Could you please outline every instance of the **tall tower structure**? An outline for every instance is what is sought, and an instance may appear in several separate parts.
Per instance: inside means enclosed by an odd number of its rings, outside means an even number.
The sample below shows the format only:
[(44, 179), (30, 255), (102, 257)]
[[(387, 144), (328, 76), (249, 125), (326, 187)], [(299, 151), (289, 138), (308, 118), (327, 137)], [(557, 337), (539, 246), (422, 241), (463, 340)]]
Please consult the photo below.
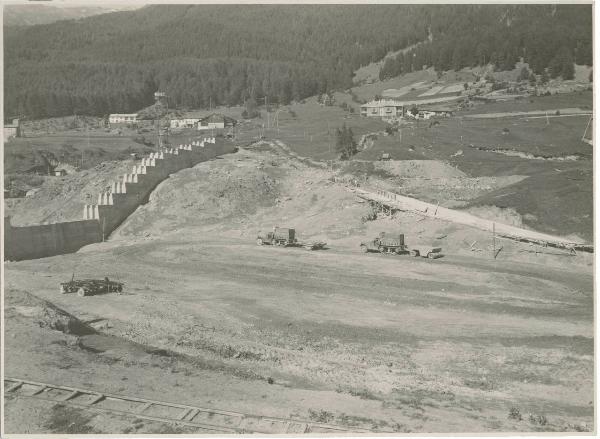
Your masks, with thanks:
[(155, 102), (156, 122), (157, 144), (157, 148), (158, 150), (169, 145), (168, 137), (169, 133), (168, 106), (168, 97), (165, 92), (157, 91), (154, 94)]
[(154, 94), (155, 102), (155, 106), (158, 107), (164, 108), (166, 111), (168, 108), (168, 98), (165, 92), (157, 91)]

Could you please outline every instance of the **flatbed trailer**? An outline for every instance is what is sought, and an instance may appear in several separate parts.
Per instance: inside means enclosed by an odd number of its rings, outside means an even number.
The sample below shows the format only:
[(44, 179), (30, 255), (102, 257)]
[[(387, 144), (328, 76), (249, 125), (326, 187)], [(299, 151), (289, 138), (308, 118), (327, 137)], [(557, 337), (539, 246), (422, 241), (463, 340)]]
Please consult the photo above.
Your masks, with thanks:
[(419, 256), (424, 258), (435, 259), (439, 258), (443, 256), (441, 252), (441, 247), (419, 246), (415, 246), (410, 248), (409, 252), (411, 256), (415, 257), (419, 257)]

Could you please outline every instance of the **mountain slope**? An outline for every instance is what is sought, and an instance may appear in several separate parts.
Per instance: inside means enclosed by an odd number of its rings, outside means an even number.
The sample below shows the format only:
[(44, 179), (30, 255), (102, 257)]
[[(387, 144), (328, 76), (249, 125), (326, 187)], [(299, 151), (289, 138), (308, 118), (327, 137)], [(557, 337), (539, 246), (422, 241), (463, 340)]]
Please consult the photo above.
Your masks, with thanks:
[(47, 24), (62, 20), (70, 20), (129, 9), (133, 9), (137, 6), (93, 6), (71, 7), (59, 7), (35, 4), (7, 5), (4, 8), (4, 26), (29, 26), (43, 24)]

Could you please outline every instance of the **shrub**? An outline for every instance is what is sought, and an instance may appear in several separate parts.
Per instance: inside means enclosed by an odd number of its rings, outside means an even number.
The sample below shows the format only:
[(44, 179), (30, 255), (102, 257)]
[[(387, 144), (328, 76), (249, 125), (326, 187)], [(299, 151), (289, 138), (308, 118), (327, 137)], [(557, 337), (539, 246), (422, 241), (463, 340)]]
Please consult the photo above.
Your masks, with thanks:
[(515, 407), (512, 407), (509, 411), (508, 419), (514, 419), (519, 421), (522, 420), (522, 416), (519, 409)]
[(369, 213), (363, 216), (362, 215), (361, 221), (364, 223), (368, 221), (373, 221), (377, 219), (377, 214), (374, 208)]
[(544, 426), (547, 424), (547, 418), (543, 415), (538, 415), (530, 414), (529, 419), (530, 422), (537, 425)]
[(316, 410), (309, 409), (309, 418), (313, 421), (321, 423), (326, 423), (330, 422), (334, 419), (334, 415), (331, 413), (324, 410), (320, 410), (316, 411)]

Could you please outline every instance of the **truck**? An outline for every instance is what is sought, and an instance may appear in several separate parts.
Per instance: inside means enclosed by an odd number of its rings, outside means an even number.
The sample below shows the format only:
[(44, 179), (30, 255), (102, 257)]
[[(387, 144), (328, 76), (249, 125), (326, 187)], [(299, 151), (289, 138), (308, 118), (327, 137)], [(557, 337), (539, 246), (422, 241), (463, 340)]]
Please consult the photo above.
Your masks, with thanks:
[(289, 228), (274, 227), (273, 231), (267, 232), (258, 231), (257, 242), (258, 245), (281, 245), (286, 246), (293, 245), (297, 243), (295, 236), (295, 229)]
[(383, 253), (392, 253), (401, 254), (407, 252), (407, 248), (404, 242), (404, 234), (389, 234), (385, 232), (381, 232), (376, 238), (370, 241), (362, 242), (360, 246), (363, 252), (376, 251)]
[(404, 234), (390, 234), (382, 231), (376, 238), (370, 241), (361, 242), (360, 247), (363, 252), (377, 251), (381, 253), (406, 254), (416, 257), (420, 257), (434, 259), (442, 257), (441, 247), (423, 246), (425, 245), (410, 246), (406, 245), (404, 239)]
[(81, 279), (75, 280), (75, 276), (73, 274), (71, 281), (65, 282), (60, 284), (60, 293), (64, 294), (71, 293), (77, 293), (77, 295), (82, 297), (86, 296), (110, 293), (113, 292), (121, 293), (123, 290), (123, 283), (109, 280), (106, 276), (104, 280), (96, 279)]
[(321, 250), (326, 248), (326, 243), (322, 241), (300, 242), (295, 235), (295, 229), (287, 228), (274, 227), (272, 232), (263, 232), (259, 230), (256, 243), (261, 246), (264, 245), (277, 245), (284, 246), (303, 247), (309, 250)]

